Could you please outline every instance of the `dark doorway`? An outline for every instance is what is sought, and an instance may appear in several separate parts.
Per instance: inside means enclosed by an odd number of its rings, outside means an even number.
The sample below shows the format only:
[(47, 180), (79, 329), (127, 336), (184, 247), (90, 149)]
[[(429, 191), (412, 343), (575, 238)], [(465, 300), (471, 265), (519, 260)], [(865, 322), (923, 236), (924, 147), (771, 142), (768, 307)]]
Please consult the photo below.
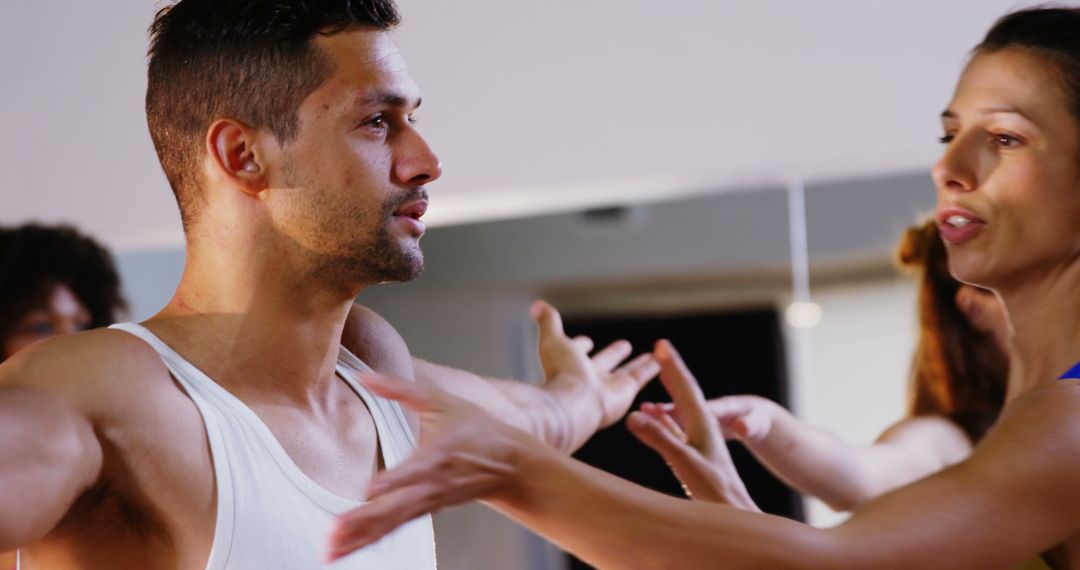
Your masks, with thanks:
[[(620, 338), (630, 340), (637, 352), (650, 350), (656, 339), (665, 338), (671, 340), (699, 381), (707, 398), (736, 394), (757, 394), (788, 406), (784, 352), (778, 313), (771, 309), (674, 316), (610, 317), (566, 318), (567, 334), (591, 336), (598, 347)], [(684, 496), (679, 484), (659, 456), (639, 442), (619, 423), (598, 433), (574, 456), (586, 463), (647, 487), (679, 497)], [(738, 443), (729, 446), (736, 466), (754, 500), (766, 512), (802, 520), (802, 505), (797, 495), (769, 473)], [(635, 407), (644, 401), (670, 401), (660, 382), (654, 381), (638, 397)], [(586, 569), (592, 567), (571, 557), (571, 569)]]

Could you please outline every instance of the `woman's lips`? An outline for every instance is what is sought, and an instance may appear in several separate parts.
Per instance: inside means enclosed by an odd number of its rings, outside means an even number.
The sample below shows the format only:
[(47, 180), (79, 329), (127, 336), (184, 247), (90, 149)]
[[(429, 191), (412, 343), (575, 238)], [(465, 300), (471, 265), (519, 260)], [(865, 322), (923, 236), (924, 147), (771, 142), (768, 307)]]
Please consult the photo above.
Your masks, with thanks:
[(936, 221), (943, 240), (952, 245), (958, 245), (974, 239), (986, 226), (986, 222), (968, 210), (962, 208), (950, 207), (939, 210), (936, 216)]

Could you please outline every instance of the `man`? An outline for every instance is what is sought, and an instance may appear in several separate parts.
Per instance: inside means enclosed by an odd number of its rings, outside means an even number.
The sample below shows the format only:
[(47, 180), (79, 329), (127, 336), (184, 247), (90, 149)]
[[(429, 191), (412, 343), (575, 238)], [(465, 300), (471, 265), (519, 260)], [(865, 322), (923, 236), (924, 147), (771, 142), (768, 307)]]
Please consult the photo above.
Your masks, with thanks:
[[(0, 366), (0, 548), (21, 546), (26, 568), (304, 568), (318, 565), (334, 517), (360, 504), (375, 472), (400, 462), (416, 443), (409, 425), (416, 423), (395, 404), (374, 397), (355, 381), (368, 365), (376, 371), (449, 388), (494, 415), (567, 451), (626, 411), (635, 392), (658, 368), (648, 355), (616, 368), (630, 348), (621, 342), (587, 358), (588, 339), (566, 339), (554, 309), (539, 303), (535, 308), (547, 381), (542, 388), (489, 380), (415, 360), (390, 324), (351, 302), (366, 285), (411, 279), (421, 271), (426, 185), (440, 177), (440, 162), (412, 125), (420, 96), (387, 32), (399, 20), (391, 0), (315, 1), (184, 0), (159, 12), (152, 28), (146, 113), (152, 138), (181, 210), (187, 241), (187, 265), (173, 300), (148, 322), (44, 342)], [(430, 519), (418, 519), (381, 543), (342, 560), (341, 568), (422, 568), (434, 566)]]

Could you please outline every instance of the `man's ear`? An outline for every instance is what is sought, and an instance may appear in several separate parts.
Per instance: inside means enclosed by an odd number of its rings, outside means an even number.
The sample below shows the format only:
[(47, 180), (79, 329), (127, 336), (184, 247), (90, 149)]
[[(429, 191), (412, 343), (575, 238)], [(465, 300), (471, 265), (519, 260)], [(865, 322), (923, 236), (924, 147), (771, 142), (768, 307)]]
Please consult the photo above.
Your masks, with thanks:
[(206, 149), (211, 159), (211, 166), (219, 175), (232, 181), (238, 188), (247, 193), (256, 194), (268, 188), (266, 167), (262, 150), (257, 143), (256, 131), (240, 121), (230, 118), (219, 118), (213, 122), (207, 132)]

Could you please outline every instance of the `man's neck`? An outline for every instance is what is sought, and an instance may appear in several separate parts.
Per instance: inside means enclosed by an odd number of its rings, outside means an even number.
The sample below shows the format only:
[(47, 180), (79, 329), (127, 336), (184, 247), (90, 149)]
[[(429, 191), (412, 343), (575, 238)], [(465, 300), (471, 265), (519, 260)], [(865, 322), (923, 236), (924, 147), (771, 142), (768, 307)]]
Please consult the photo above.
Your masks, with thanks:
[(342, 332), (352, 301), (360, 290), (329, 286), (304, 271), (291, 271), (283, 261), (260, 268), (256, 262), (248, 262), (244, 268), (222, 262), (215, 256), (207, 259), (190, 257), (181, 282), (170, 304), (145, 323), (193, 364), (217, 382), (245, 400), (290, 405), (320, 406), (328, 396), (334, 377)]

